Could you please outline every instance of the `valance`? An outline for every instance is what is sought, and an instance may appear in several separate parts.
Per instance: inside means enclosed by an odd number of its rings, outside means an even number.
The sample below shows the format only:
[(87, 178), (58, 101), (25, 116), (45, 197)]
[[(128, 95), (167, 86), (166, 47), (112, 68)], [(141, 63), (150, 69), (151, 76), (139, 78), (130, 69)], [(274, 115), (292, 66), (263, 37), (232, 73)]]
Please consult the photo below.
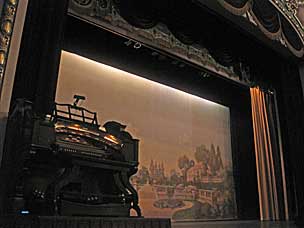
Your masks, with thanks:
[(299, 14), (304, 8), (304, 2), (299, 0), (289, 0), (283, 1), (275, 0), (277, 1), (267, 0), (240, 0), (236, 1), (230, 0), (218, 0), (225, 9), (236, 15), (243, 16), (251, 16), (254, 20), (254, 21), (264, 34), (271, 39), (280, 41), (283, 45), (288, 47), (291, 52), (298, 57), (302, 57), (304, 53), (304, 24), (301, 22), (304, 21), (304, 15)]

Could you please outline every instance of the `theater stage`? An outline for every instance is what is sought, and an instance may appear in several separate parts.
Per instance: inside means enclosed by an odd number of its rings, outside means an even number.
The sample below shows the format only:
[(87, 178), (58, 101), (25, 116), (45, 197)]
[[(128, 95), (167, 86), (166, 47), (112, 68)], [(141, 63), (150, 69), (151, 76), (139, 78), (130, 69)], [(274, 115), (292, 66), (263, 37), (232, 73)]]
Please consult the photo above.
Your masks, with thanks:
[(35, 228), (46, 228), (53, 227), (68, 228), (72, 227), (95, 228), (157, 228), (155, 227), (167, 228), (171, 227), (174, 228), (293, 228), (304, 227), (302, 226), (298, 226), (293, 222), (286, 222), (282, 221), (272, 222), (261, 222), (257, 220), (229, 221), (217, 221), (195, 222), (172, 222), (170, 226), (170, 220), (165, 219), (121, 218), (76, 217), (67, 217), (59, 216), (61, 217), (33, 216), (18, 216), (16, 217), (9, 216), (5, 217), (0, 217), (0, 227), (12, 227)]
[(267, 222), (253, 221), (249, 220), (251, 221), (224, 221), (206, 222), (188, 223), (184, 222), (182, 223), (172, 223), (172, 228), (295, 228), (300, 227), (302, 226), (298, 226), (293, 222)]

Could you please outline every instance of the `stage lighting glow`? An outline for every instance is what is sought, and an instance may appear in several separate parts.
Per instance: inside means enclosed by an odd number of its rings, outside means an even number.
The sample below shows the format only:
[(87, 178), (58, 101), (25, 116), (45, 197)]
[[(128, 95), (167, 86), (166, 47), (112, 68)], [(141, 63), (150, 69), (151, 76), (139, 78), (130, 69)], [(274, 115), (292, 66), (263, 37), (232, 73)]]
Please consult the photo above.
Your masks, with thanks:
[(180, 90), (151, 80), (147, 79), (142, 76), (140, 76), (121, 70), (102, 63), (97, 62), (95, 61), (70, 52), (63, 51), (63, 54), (68, 57), (76, 57), (80, 62), (84, 62), (84, 64), (85, 64), (89, 63), (91, 66), (96, 68), (97, 69), (107, 70), (110, 73), (118, 77), (132, 77), (132, 79), (137, 81), (141, 83), (143, 85), (154, 84), (167, 89), (168, 90), (174, 91), (184, 96), (189, 96), (192, 98), (197, 99), (208, 104), (213, 105), (220, 105), (220, 104), (210, 101), (200, 97)]

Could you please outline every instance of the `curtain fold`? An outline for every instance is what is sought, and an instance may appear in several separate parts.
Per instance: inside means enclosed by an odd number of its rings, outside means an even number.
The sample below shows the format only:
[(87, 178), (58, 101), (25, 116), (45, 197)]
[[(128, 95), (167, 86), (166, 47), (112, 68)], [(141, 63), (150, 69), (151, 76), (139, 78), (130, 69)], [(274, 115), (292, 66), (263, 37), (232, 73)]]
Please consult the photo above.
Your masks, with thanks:
[(242, 16), (243, 15), (248, 11), (251, 5), (251, 2), (247, 0), (218, 0), (221, 5), (227, 10), (236, 15)]
[(262, 92), (259, 88), (251, 88), (250, 91), (251, 95), (252, 111), (256, 161), (257, 175), (260, 210), (260, 216), (261, 220), (275, 220), (288, 219), (288, 208), (286, 196), (286, 186), (284, 178), (284, 162), (280, 145), (279, 146), (280, 135), (279, 135), (274, 96), (270, 94)]

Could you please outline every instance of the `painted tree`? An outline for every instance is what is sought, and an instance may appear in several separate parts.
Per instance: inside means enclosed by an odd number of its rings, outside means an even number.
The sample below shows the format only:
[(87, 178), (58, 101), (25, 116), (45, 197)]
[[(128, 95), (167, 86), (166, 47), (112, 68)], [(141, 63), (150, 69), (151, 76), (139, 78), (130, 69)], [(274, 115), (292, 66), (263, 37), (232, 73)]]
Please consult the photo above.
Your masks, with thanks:
[(219, 171), (223, 169), (224, 168), (221, 154), (219, 146), (217, 146), (216, 159), (216, 167), (217, 171)]
[(197, 147), (195, 152), (194, 155), (196, 162), (201, 163), (202, 169), (202, 175), (205, 176), (207, 175), (207, 166), (209, 162), (210, 158), (210, 153), (208, 149), (207, 149), (205, 145), (200, 145), (202, 146)]
[(144, 166), (142, 166), (142, 168), (138, 171), (138, 175), (137, 175), (139, 179), (139, 182), (142, 184), (146, 184), (148, 181), (150, 177), (148, 169)]
[(190, 168), (194, 166), (194, 161), (189, 159), (186, 155), (183, 156), (178, 159), (178, 167), (181, 169), (184, 180), (184, 184), (186, 184), (187, 180), (187, 173)]
[(201, 146), (197, 147), (194, 155), (196, 161), (199, 162), (207, 162), (208, 149), (207, 149), (205, 145), (199, 145)]
[(216, 175), (216, 155), (215, 148), (214, 144), (211, 144), (210, 155), (209, 163), (208, 163), (210, 170), (212, 176)]
[(176, 185), (180, 183), (180, 178), (176, 170), (174, 169), (173, 168), (170, 172), (170, 182), (172, 185)]

